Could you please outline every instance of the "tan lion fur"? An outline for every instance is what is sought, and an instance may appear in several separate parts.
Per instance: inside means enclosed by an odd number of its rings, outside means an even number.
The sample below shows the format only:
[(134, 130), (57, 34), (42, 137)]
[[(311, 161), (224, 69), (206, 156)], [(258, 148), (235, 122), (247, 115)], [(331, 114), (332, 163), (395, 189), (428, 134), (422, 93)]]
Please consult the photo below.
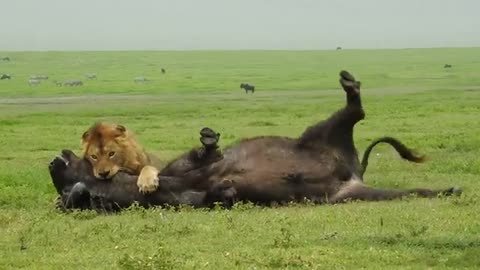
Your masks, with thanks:
[(132, 132), (128, 130), (123, 126), (104, 122), (97, 122), (88, 129), (82, 136), (82, 149), (83, 157), (89, 161), (92, 165), (94, 175), (100, 179), (108, 179), (112, 177), (119, 171), (125, 171), (131, 173), (140, 175), (138, 184), (141, 191), (149, 192), (155, 189), (156, 181), (155, 179), (158, 172), (154, 165), (160, 165), (154, 157), (148, 154), (138, 142)]

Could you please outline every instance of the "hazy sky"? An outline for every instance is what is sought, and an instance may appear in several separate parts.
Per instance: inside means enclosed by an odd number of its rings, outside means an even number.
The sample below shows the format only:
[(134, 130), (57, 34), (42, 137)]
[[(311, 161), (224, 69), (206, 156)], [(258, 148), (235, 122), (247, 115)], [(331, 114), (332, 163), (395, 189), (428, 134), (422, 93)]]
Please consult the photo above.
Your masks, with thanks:
[(423, 47), (480, 46), (480, 0), (198, 0), (0, 0), (0, 50), (117, 50), (140, 49), (329, 49), (339, 46), (347, 48), (400, 48)]

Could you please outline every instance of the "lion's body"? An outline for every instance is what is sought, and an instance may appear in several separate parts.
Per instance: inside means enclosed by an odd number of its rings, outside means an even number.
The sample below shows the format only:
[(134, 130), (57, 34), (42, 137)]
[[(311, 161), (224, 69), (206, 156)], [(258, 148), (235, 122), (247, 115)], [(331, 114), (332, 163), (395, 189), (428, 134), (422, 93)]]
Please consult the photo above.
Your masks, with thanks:
[(158, 159), (152, 155), (147, 153), (137, 141), (133, 133), (122, 126), (103, 122), (95, 124), (84, 133), (82, 139), (83, 157), (92, 164), (94, 176), (100, 179), (111, 179), (117, 172), (122, 171), (133, 174), (140, 175), (139, 179), (137, 183), (141, 191), (150, 191), (155, 189), (158, 184), (157, 176), (158, 172), (157, 166), (160, 166)]

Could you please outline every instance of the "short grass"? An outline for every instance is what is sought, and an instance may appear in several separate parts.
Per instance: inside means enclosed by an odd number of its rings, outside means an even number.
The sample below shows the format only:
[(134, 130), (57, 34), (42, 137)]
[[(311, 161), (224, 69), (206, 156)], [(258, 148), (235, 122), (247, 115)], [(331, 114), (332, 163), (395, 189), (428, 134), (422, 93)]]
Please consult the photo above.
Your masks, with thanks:
[[(419, 269), (478, 268), (480, 264), (479, 178), (480, 120), (480, 49), (406, 50), (283, 52), (166, 52), (0, 53), (12, 57), (11, 63), (0, 62), (0, 73), (12, 73), (14, 79), (0, 83), (0, 269), (228, 269), (261, 269), (270, 268), (293, 269)], [(344, 95), (337, 85), (338, 71), (343, 68), (350, 70), (363, 81), (363, 99), (368, 118), (357, 126), (355, 136), (360, 152), (374, 138), (386, 135), (394, 136), (430, 157), (428, 163), (420, 165), (403, 162), (389, 147), (379, 146), (373, 153), (365, 181), (376, 186), (393, 188), (462, 186), (465, 192), (460, 198), (414, 199), (373, 203), (359, 202), (330, 206), (294, 205), (281, 208), (261, 208), (239, 204), (235, 209), (206, 211), (186, 209), (179, 211), (160, 209), (145, 210), (133, 208), (118, 215), (105, 216), (89, 212), (61, 214), (52, 207), (55, 196), (46, 165), (63, 147), (78, 151), (81, 133), (94, 121), (102, 119), (121, 123), (135, 131), (139, 139), (148, 149), (167, 160), (198, 144), (198, 131), (206, 125), (222, 133), (221, 144), (226, 145), (246, 136), (265, 135), (299, 136), (306, 126), (325, 118), (344, 104)], [(25, 83), (30, 74), (47, 74), (53, 79), (79, 78), (88, 72), (96, 72), (100, 78), (80, 88), (56, 87), (50, 80), (37, 87), (30, 87)], [(243, 80), (254, 83), (259, 91), (248, 96), (237, 87)], [(135, 85), (131, 79), (141, 74), (153, 79), (146, 85)], [(454, 65), (449, 71), (442, 68), (445, 62)], [(165, 76), (159, 72), (160, 66), (168, 69)], [(64, 98), (67, 94), (81, 97)]]
[[(10, 56), (12, 62), (0, 62), (0, 74), (11, 74), (14, 78), (10, 81), (0, 81), (0, 96), (23, 96), (72, 95), (105, 93), (152, 94), (199, 92), (210, 93), (217, 92), (228, 93), (238, 91), (240, 83), (247, 82), (255, 84), (258, 90), (299, 90), (332, 89), (337, 87), (337, 72), (343, 68), (361, 76), (368, 88), (387, 87), (446, 87), (475, 86), (480, 84), (480, 78), (477, 73), (480, 62), (480, 48), (468, 48), (464, 49), (425, 49), (314, 51), (218, 51), (214, 52), (194, 51), (159, 52), (83, 52), (79, 53), (65, 52), (25, 53), (0, 52), (0, 56)], [(53, 81), (62, 81), (81, 78), (86, 83), (82, 88), (62, 87), (56, 86)], [(51, 78), (37, 87), (29, 87), (28, 78), (32, 75), (47, 75)], [(132, 80), (138, 76), (143, 76), (152, 81), (144, 84), (137, 84)], [(86, 81), (84, 77), (86, 73), (97, 73), (98, 80)], [(453, 68), (447, 70), (443, 68), (445, 64), (451, 64)], [(166, 75), (159, 72), (162, 67), (166, 69)]]

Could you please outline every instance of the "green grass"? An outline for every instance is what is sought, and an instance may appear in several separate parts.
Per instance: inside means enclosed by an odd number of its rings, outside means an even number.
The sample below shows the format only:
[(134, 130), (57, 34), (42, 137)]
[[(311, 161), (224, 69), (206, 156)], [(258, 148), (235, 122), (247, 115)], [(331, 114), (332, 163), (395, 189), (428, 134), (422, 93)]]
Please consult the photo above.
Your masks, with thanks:
[[(407, 50), (282, 52), (255, 51), (229, 52), (104, 52), (0, 53), (12, 57), (11, 63), (0, 62), (0, 73), (12, 73), (14, 80), (0, 82), (0, 255), (0, 269), (161, 269), (168, 268), (183, 269), (257, 269), (270, 268), (293, 269), (419, 269), (478, 268), (480, 248), (479, 190), (480, 168), (479, 150), (480, 114), (480, 49)], [(230, 211), (207, 211), (184, 209), (178, 212), (163, 209), (145, 210), (134, 208), (118, 215), (104, 216), (90, 212), (63, 214), (54, 209), (55, 192), (48, 175), (47, 164), (63, 147), (78, 151), (81, 134), (93, 122), (100, 119), (122, 123), (136, 132), (138, 138), (148, 149), (167, 160), (198, 144), (198, 131), (206, 125), (222, 133), (221, 144), (226, 145), (246, 136), (267, 135), (298, 136), (307, 126), (325, 118), (344, 104), (344, 95), (337, 85), (338, 71), (344, 67), (363, 81), (363, 100), (368, 117), (356, 127), (355, 140), (361, 153), (372, 139), (386, 135), (394, 136), (430, 158), (426, 164), (410, 164), (400, 160), (390, 147), (378, 146), (371, 157), (365, 178), (367, 183), (381, 187), (436, 187), (462, 186), (465, 192), (460, 198), (414, 199), (373, 203), (359, 202), (330, 206), (294, 205), (281, 208), (263, 208), (241, 205)], [(88, 72), (97, 72), (99, 81), (87, 81), (83, 88), (58, 87), (48, 81), (35, 88), (28, 87), (26, 80), (30, 74), (47, 74), (53, 79), (77, 78)], [(237, 86), (244, 81), (253, 82), (259, 90), (253, 95), (246, 95)], [(145, 85), (134, 85), (132, 78), (138, 75), (150, 76), (153, 81)], [(84, 97), (60, 100), (56, 96), (79, 95)], [(442, 69), (445, 62), (454, 65), (450, 71)], [(167, 68), (167, 75), (160, 75), (159, 67)], [(34, 96), (53, 97), (38, 99), (24, 98)], [(2, 99), (5, 97), (23, 97), (19, 99)]]
[[(0, 82), (0, 96), (11, 96), (73, 95), (107, 93), (141, 93), (158, 94), (168, 92), (213, 92), (230, 93), (238, 90), (241, 82), (251, 82), (260, 90), (296, 90), (333, 89), (337, 87), (337, 74), (340, 69), (347, 69), (360, 77), (368, 88), (389, 87), (464, 87), (480, 85), (480, 79), (476, 69), (480, 64), (480, 48), (469, 49), (425, 49), (314, 51), (223, 51), (213, 52), (191, 51), (163, 52), (89, 52), (76, 53), (70, 52), (22, 53), (4, 52), (0, 55), (8, 55), (13, 61), (0, 63), (0, 73), (12, 74), (14, 80)], [(98, 74), (98, 81), (86, 81), (83, 88), (57, 87), (52, 80), (64, 81), (71, 79), (84, 79), (84, 73), (93, 73)], [(30, 75), (47, 74), (51, 79), (37, 87), (30, 87), (27, 82)], [(152, 81), (146, 84), (135, 84), (132, 79), (137, 76), (145, 76)], [(453, 69), (447, 71), (442, 67), (447, 63), (453, 65)], [(160, 71), (161, 66), (167, 69), (167, 73), (163, 76)]]

